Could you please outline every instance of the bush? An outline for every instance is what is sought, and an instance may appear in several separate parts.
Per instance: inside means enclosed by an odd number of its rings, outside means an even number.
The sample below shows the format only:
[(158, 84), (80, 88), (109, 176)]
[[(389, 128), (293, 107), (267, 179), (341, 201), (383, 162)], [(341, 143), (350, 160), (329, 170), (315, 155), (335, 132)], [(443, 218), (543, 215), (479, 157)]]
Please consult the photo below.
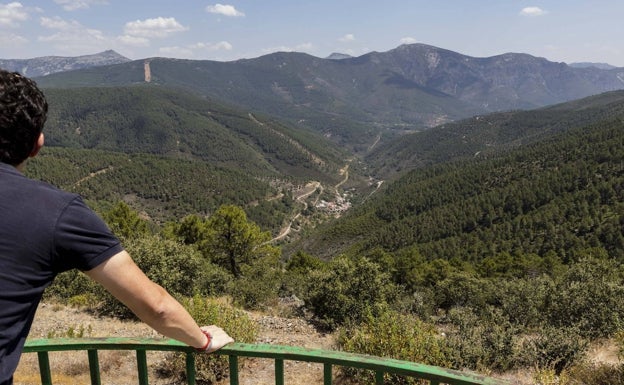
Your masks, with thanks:
[[(397, 359), (437, 366), (448, 367), (452, 364), (450, 359), (451, 355), (444, 339), (433, 326), (422, 321), (415, 317), (391, 311), (385, 311), (375, 318), (371, 317), (358, 326), (340, 328), (338, 335), (338, 345), (344, 351)], [(366, 383), (374, 383), (374, 372), (352, 369), (344, 369), (347, 377), (355, 377)], [(392, 376), (386, 375), (386, 380), (393, 384), (413, 384), (414, 380), (399, 376)]]
[(390, 298), (395, 298), (398, 291), (391, 281), (389, 275), (379, 270), (379, 266), (365, 258), (350, 259), (344, 256), (339, 256), (330, 262), (327, 269), (312, 271), (309, 276), (307, 293), (303, 295), (305, 304), (314, 314), (321, 326), (332, 330), (348, 322), (359, 323), (370, 317), (376, 317), (386, 310)]
[(514, 325), (531, 328), (538, 327), (544, 324), (548, 316), (550, 299), (555, 289), (555, 284), (552, 278), (544, 275), (536, 278), (504, 280), (499, 280), (497, 284), (496, 300), (503, 312)]
[(569, 378), (568, 383), (571, 385), (620, 385), (624, 384), (624, 364), (615, 365), (594, 363), (588, 363), (586, 364), (576, 365), (565, 371), (566, 377)]
[[(257, 327), (247, 314), (222, 301), (214, 299), (207, 299), (197, 295), (192, 298), (183, 300), (182, 303), (199, 325), (220, 325), (236, 342), (247, 343), (252, 343), (256, 341), (257, 333)], [(228, 372), (228, 360), (227, 356), (199, 354), (196, 357), (196, 379), (198, 384), (212, 384), (225, 378)], [(185, 358), (183, 354), (172, 354), (169, 358), (161, 363), (158, 371), (162, 376), (173, 377), (179, 381), (185, 381)]]
[(492, 298), (495, 291), (491, 280), (477, 278), (467, 273), (461, 272), (453, 272), (447, 278), (438, 282), (435, 289), (437, 298), (436, 300), (438, 307), (447, 310), (456, 307), (468, 307), (476, 309), (484, 309), (488, 303), (492, 303)]
[(506, 317), (497, 309), (488, 308), (490, 314), (485, 317), (478, 317), (471, 308), (454, 308), (448, 312), (447, 319), (450, 329), (447, 333), (447, 341), (450, 348), (453, 352), (454, 367), (481, 370), (485, 369), (508, 370), (516, 367), (518, 363), (515, 358), (515, 347), (520, 331), (510, 323)]
[(563, 370), (581, 362), (584, 358), (589, 344), (586, 340), (582, 338), (577, 328), (561, 328), (547, 327), (539, 332), (537, 335), (527, 337), (522, 343), (520, 349), (521, 360), (525, 366), (541, 368), (553, 369), (557, 375), (561, 374)]
[(624, 296), (624, 287), (620, 274), (621, 268), (619, 264), (612, 260), (589, 258), (584, 258), (570, 267), (558, 281), (554, 290), (555, 295), (550, 297), (549, 316), (550, 324), (560, 327), (576, 327), (584, 337), (610, 337), (624, 326), (624, 304), (621, 300)]
[(91, 298), (96, 298), (93, 293), (95, 292), (97, 284), (84, 274), (77, 270), (71, 270), (58, 274), (54, 281), (46, 290), (44, 294), (44, 299), (54, 299), (66, 304), (74, 297), (79, 296), (91, 296)]
[[(130, 240), (126, 243), (126, 248), (138, 266), (150, 279), (164, 288), (174, 296), (191, 296), (202, 289), (196, 284), (201, 281), (200, 277), (204, 266), (199, 253), (194, 247), (183, 245), (175, 241), (165, 240), (155, 235)], [(129, 309), (101, 287), (97, 286), (94, 293), (99, 297), (100, 303), (97, 310), (104, 314), (124, 318), (135, 318)]]
[(281, 284), (281, 277), (282, 275), (278, 259), (273, 256), (268, 256), (256, 261), (251, 265), (247, 265), (241, 266), (241, 276), (237, 279), (231, 281), (229, 291), (237, 305), (241, 306), (248, 309), (261, 309), (272, 302), (276, 302), (278, 298), (278, 294)]

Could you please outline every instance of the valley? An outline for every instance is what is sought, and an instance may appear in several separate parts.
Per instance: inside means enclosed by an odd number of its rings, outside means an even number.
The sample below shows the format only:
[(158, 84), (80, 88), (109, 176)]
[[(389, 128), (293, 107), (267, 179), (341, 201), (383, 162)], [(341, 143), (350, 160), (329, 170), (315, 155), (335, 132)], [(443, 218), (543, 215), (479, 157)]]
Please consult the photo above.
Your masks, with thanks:
[[(305, 344), (316, 338), (338, 349), (376, 355), (388, 355), (429, 364), (522, 378), (522, 385), (556, 379), (558, 385), (608, 383), (622, 374), (624, 293), (624, 98), (621, 68), (575, 67), (520, 53), (478, 58), (423, 44), (406, 44), (392, 50), (330, 60), (294, 52), (282, 52), (231, 62), (153, 58), (59, 72), (37, 78), (51, 104), (45, 135), (50, 145), (28, 163), (27, 175), (77, 193), (116, 229), (124, 229), (124, 240), (144, 269), (183, 299), (195, 296), (226, 298), (263, 326), (284, 324), (274, 313), (285, 298), (298, 298), (302, 306), (287, 313), (306, 331), (302, 338), (287, 326), (283, 335), (267, 327), (259, 339), (278, 343), (291, 336), (293, 343)], [(103, 314), (123, 312), (97, 289), (75, 276), (61, 274), (50, 292), (59, 303), (78, 301)], [(263, 374), (266, 367), (255, 362), (252, 366)]]

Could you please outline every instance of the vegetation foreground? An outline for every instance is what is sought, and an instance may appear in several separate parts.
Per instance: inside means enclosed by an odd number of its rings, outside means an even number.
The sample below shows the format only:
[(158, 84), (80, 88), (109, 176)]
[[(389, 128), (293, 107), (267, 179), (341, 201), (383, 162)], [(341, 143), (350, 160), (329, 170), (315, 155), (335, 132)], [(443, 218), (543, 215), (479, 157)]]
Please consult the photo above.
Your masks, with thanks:
[[(624, 267), (600, 249), (594, 248), (581, 253), (571, 263), (563, 264), (551, 256), (492, 266), (493, 261), (462, 268), (442, 260), (420, 261), (420, 279), (407, 286), (397, 272), (399, 268), (387, 255), (352, 256), (342, 255), (326, 263), (301, 251), (282, 266), (280, 262), (280, 249), (268, 243), (269, 235), (247, 219), (243, 210), (235, 206), (224, 206), (207, 219), (191, 216), (166, 226), (154, 235), (136, 214), (123, 203), (105, 215), (111, 226), (124, 237), (127, 248), (150, 277), (178, 296), (201, 323), (220, 323), (240, 342), (254, 342), (256, 337), (256, 326), (240, 308), (262, 310), (276, 305), (279, 298), (297, 296), (305, 303), (295, 313), (312, 321), (319, 329), (336, 335), (337, 348), (349, 351), (392, 357), (452, 368), (473, 370), (493, 375), (531, 369), (535, 372), (535, 383), (613, 384), (622, 375), (623, 365), (597, 364), (585, 360), (591, 341), (611, 339), (624, 349), (624, 337), (620, 323), (624, 310), (619, 299), (624, 293)], [(71, 272), (60, 276), (48, 292), (49, 297), (123, 319), (132, 316), (125, 308), (79, 273)], [(200, 378), (208, 384), (224, 376), (226, 363), (206, 357), (200, 364)], [(173, 360), (160, 372), (180, 376), (184, 362)], [(231, 297), (236, 309), (204, 298), (224, 295)], [(372, 381), (368, 373), (345, 373), (346, 377), (365, 383)], [(404, 379), (394, 378), (388, 383), (404, 383)], [(548, 377), (557, 378), (559, 382), (544, 382)]]

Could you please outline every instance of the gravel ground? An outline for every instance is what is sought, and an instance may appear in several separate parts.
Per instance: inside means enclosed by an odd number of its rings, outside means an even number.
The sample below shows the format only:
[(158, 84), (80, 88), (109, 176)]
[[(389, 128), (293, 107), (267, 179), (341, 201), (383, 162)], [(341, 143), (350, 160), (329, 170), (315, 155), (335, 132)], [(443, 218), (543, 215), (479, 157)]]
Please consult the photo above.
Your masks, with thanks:
[[(162, 337), (143, 323), (120, 321), (112, 318), (96, 317), (84, 311), (64, 306), (44, 303), (40, 305), (28, 338), (67, 337), (71, 335), (89, 337)], [(296, 346), (311, 348), (329, 349), (333, 347), (333, 336), (319, 333), (303, 319), (281, 317), (250, 312), (251, 317), (256, 320), (259, 330), (257, 342), (262, 343)], [(54, 384), (66, 385), (85, 384), (90, 383), (87, 357), (85, 352), (63, 352), (50, 354)], [(137, 384), (135, 352), (101, 351), (99, 355), (103, 384), (112, 385)], [(241, 366), (239, 379), (241, 385), (251, 385), (274, 384), (274, 360), (262, 359), (246, 359)], [(307, 385), (322, 384), (322, 365), (290, 361), (285, 361), (285, 382), (294, 385), (303, 384)], [(37, 356), (33, 354), (24, 354), (15, 376), (15, 385), (40, 385), (38, 370)], [(170, 380), (160, 378), (154, 373), (150, 373), (150, 385), (172, 385)], [(164, 359), (166, 353), (148, 353), (148, 363), (152, 364)]]
[[(96, 317), (84, 311), (64, 306), (49, 304), (41, 304), (36, 316), (29, 338), (66, 337), (70, 335), (90, 337), (162, 337), (143, 323), (120, 321), (112, 318)], [(295, 346), (330, 350), (334, 348), (334, 339), (332, 335), (320, 333), (304, 319), (274, 316), (270, 314), (248, 313), (258, 324), (258, 334), (257, 343)], [(113, 351), (101, 351), (99, 354), (102, 383), (106, 385), (120, 385), (137, 384), (135, 352)], [(90, 384), (86, 352), (63, 352), (50, 354), (54, 385)], [(241, 385), (274, 385), (274, 360), (264, 359), (247, 359), (242, 361), (239, 380)], [(303, 362), (285, 361), (285, 383), (292, 385), (314, 385), (323, 383), (323, 365)], [(36, 354), (24, 354), (15, 377), (15, 385), (40, 385), (37, 358)], [(619, 362), (617, 346), (611, 341), (603, 341), (592, 346), (589, 353), (590, 361), (613, 363)], [(525, 372), (508, 373), (503, 377), (518, 385), (525, 385), (533, 383), (530, 373)], [(149, 377), (151, 385), (174, 385), (170, 379), (162, 379), (152, 370)], [(167, 353), (150, 352), (148, 356), (148, 363), (153, 365), (165, 359)]]

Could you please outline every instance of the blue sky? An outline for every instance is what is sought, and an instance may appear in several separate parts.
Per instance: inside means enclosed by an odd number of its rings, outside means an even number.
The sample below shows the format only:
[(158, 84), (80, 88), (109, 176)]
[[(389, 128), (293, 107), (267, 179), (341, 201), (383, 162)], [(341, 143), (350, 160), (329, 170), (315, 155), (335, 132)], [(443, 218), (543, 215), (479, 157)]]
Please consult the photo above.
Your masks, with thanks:
[(252, 58), (278, 51), (298, 51), (321, 57), (337, 52), (358, 56), (372, 51), (385, 52), (405, 43), (425, 43), (471, 56), (484, 57), (511, 52), (526, 53), (553, 61), (574, 62), (584, 61), (601, 62), (624, 67), (624, 0), (549, 0), (535, 1), (503, 0), (413, 0), (409, 1), (387, 0), (248, 0), (215, 2), (196, 0), (152, 0), (148, 1), (84, 0), (12, 1), (0, 0), (0, 59), (28, 58), (51, 55), (62, 56), (86, 55), (112, 49), (133, 60), (159, 56), (192, 59), (228, 61), (243, 58)]

